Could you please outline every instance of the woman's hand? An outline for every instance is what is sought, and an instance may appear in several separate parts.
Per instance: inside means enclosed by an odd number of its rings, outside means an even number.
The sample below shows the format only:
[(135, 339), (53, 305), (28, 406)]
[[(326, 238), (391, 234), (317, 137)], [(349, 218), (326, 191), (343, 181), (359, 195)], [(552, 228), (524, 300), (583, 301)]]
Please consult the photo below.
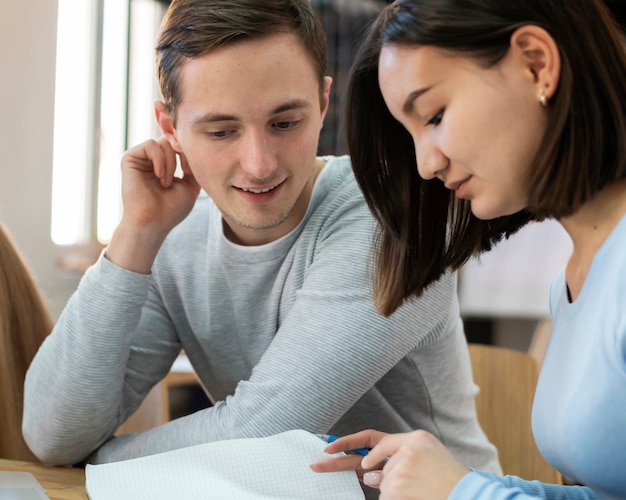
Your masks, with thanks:
[(439, 440), (429, 433), (422, 430), (401, 434), (387, 434), (369, 430), (341, 438), (327, 447), (325, 451), (335, 453), (359, 447), (372, 447), (371, 451), (358, 463), (358, 459), (353, 455), (319, 462), (311, 466), (312, 470), (319, 472), (327, 472), (343, 470), (354, 470), (361, 473), (362, 481), (369, 486), (380, 488), (380, 500), (391, 499), (446, 499), (458, 482), (469, 470), (452, 455)]
[[(357, 433), (341, 437), (326, 447), (324, 451), (330, 454), (338, 453), (360, 448), (373, 448), (388, 434), (373, 430), (366, 430)], [(349, 454), (336, 458), (331, 458), (311, 465), (311, 469), (316, 472), (335, 472), (351, 470), (356, 470), (359, 480), (363, 481), (363, 475), (366, 471), (361, 466), (362, 456), (355, 454)], [(379, 468), (384, 464), (381, 460)]]

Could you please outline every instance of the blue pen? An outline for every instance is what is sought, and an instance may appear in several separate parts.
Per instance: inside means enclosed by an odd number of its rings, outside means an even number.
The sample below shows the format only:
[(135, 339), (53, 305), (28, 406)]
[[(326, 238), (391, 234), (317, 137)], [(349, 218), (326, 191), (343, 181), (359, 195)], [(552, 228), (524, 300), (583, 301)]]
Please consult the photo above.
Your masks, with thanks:
[[(355, 449), (352, 449), (345, 453), (347, 453), (356, 454), (364, 456), (368, 454), (368, 452), (372, 449), (368, 448), (359, 448)], [(325, 441), (330, 444), (338, 439), (338, 436), (332, 435), (320, 434), (316, 435), (321, 439)]]

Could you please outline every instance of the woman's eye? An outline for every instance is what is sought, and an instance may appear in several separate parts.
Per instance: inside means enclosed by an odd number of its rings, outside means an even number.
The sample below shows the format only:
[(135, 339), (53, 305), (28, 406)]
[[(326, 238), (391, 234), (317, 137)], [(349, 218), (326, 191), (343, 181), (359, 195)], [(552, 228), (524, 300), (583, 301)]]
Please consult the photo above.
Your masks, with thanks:
[(442, 120), (444, 111), (442, 109), (426, 122), (427, 125), (432, 125), (436, 126), (440, 124)]

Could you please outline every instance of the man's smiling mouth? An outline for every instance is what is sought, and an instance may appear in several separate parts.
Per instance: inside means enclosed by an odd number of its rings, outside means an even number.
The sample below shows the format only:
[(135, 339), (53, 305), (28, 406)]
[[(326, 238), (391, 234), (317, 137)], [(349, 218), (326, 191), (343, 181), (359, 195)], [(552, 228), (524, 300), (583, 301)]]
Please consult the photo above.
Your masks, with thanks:
[(266, 193), (276, 188), (279, 185), (275, 185), (270, 187), (264, 188), (243, 188), (245, 187), (239, 188), (243, 191), (258, 194)]

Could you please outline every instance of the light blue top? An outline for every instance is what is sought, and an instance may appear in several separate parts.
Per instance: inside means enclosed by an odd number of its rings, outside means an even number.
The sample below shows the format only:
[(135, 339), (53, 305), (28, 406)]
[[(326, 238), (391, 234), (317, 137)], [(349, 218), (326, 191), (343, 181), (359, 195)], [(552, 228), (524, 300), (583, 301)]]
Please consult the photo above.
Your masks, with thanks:
[(550, 304), (553, 320), (553, 330), (539, 380), (533, 407), (533, 431), (539, 449), (548, 462), (565, 475), (589, 488), (548, 485), (509, 477), (502, 479), (474, 472), (468, 475), (458, 484), (450, 498), (467, 500), (471, 498), (508, 499), (536, 498), (557, 499), (591, 498), (626, 499), (626, 215), (597, 252), (581, 292), (572, 304), (568, 300), (564, 268), (556, 277), (551, 287)]

